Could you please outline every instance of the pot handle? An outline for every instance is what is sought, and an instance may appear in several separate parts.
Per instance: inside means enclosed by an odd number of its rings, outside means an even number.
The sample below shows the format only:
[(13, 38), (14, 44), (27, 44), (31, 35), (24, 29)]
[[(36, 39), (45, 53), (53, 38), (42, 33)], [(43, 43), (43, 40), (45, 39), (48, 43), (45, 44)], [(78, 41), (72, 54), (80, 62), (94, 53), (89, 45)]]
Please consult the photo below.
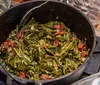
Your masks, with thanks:
[(95, 48), (93, 54), (98, 54), (99, 53), (100, 55), (100, 37), (96, 37), (96, 43)]

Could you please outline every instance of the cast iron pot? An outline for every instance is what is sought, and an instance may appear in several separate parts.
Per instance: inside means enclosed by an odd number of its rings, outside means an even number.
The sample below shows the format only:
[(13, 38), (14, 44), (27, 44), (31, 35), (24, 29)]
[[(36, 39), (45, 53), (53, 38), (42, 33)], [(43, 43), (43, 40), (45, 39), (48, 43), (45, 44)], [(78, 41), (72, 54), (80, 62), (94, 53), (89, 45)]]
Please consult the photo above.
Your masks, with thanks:
[[(37, 21), (41, 23), (44, 23), (52, 20), (56, 20), (64, 22), (71, 30), (73, 32), (80, 38), (87, 38), (87, 45), (90, 49), (90, 51), (89, 56), (93, 53), (93, 52), (95, 45), (95, 33), (91, 24), (87, 18), (80, 12), (74, 8), (70, 6), (67, 4), (62, 3), (57, 1), (54, 1), (52, 0), (45, 5), (38, 9), (34, 10), (32, 15), (35, 19)], [(43, 0), (33, 0), (35, 1), (23, 3), (21, 4), (11, 8), (4, 13), (0, 16), (0, 44), (4, 41), (5, 41), (9, 34), (14, 28), (15, 30), (15, 26), (20, 23), (20, 21), (23, 16), (27, 11), (33, 7), (38, 5), (44, 2)], [(22, 79), (15, 76), (12, 77), (12, 81), (16, 81), (17, 83), (21, 83), (27, 85), (41, 84), (46, 85), (68, 85), (73, 82), (79, 79), (79, 78), (83, 72), (88, 62), (89, 58), (91, 57), (88, 57), (86, 61), (76, 70), (64, 76), (50, 80), (40, 80), (38, 81), (36, 80)], [(13, 74), (10, 74), (6, 69), (6, 72), (5, 72), (8, 76)], [(56, 18), (57, 17), (59, 18)]]

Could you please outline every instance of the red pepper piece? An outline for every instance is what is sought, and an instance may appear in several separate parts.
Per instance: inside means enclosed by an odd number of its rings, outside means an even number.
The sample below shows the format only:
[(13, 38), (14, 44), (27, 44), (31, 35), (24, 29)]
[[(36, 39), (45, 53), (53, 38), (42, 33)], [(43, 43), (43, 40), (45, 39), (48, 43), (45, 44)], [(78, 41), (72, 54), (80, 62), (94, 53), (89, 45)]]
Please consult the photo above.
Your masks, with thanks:
[(23, 32), (19, 31), (21, 32), (18, 32), (16, 36), (18, 40), (19, 39), (23, 39), (24, 35)]
[(56, 29), (60, 29), (60, 25), (59, 24), (55, 24), (57, 25), (54, 25), (55, 30)]
[(25, 76), (24, 72), (20, 72), (19, 77), (21, 78), (25, 78)]

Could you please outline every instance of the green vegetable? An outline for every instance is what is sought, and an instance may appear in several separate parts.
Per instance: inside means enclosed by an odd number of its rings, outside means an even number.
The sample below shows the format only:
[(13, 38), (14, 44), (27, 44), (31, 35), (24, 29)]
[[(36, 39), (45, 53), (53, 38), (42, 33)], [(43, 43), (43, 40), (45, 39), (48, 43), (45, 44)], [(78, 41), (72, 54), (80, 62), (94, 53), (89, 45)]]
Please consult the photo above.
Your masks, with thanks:
[[(86, 42), (83, 39), (82, 41), (75, 36), (74, 37), (67, 26), (65, 26), (63, 22), (53, 21), (43, 24), (39, 24), (37, 21), (36, 23), (33, 17), (27, 24), (22, 27), (22, 29), (18, 30), (19, 26), (16, 26), (16, 29), (12, 31), (9, 35), (9, 36), (5, 42), (1, 44), (0, 51), (0, 59), (5, 66), (8, 71), (17, 76), (19, 76), (21, 71), (22, 73), (23, 71), (25, 78), (29, 79), (33, 79), (38, 80), (42, 78), (40, 77), (44, 77), (41, 79), (48, 78), (46, 79), (56, 78), (67, 74), (78, 68), (82, 63), (83, 62), (82, 59), (81, 54), (82, 52), (85, 53), (85, 57), (88, 56), (86, 52), (90, 52), (86, 45), (81, 51), (78, 48), (78, 44), (79, 42), (84, 43)], [(83, 52), (84, 50), (85, 52)]]

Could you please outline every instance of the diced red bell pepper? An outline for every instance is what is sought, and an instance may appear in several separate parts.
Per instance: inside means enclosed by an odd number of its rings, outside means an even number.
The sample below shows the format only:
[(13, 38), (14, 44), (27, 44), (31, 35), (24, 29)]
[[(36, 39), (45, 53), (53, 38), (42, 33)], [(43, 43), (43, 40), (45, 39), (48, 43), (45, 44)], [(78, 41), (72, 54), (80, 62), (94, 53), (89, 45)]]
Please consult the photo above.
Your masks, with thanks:
[(25, 78), (25, 76), (24, 72), (20, 72), (19, 77), (21, 78)]

